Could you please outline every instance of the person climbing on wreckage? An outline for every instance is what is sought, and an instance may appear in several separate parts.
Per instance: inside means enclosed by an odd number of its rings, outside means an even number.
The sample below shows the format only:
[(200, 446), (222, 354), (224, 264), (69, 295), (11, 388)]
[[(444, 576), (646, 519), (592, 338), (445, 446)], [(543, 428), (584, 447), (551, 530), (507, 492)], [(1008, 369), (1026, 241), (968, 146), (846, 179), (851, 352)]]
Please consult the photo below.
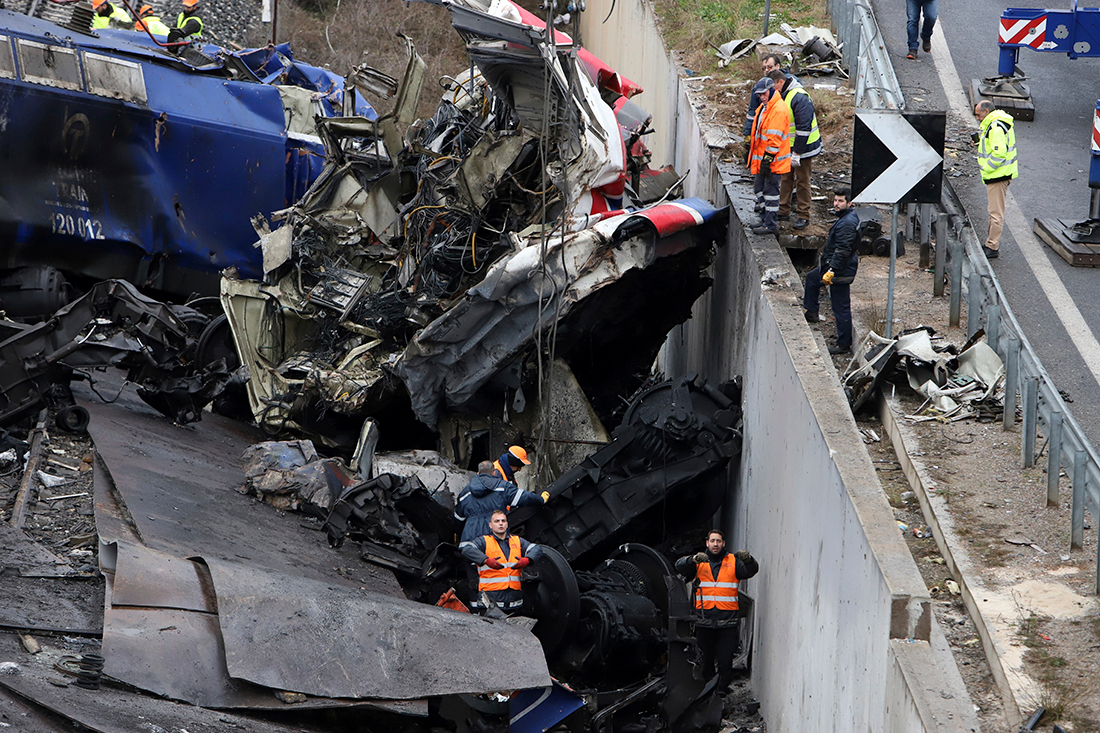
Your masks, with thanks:
[(514, 445), (508, 448), (493, 465), (500, 477), (506, 481), (516, 485), (516, 474), (525, 466), (531, 463), (528, 457), (527, 452), (523, 447)]
[(494, 463), (490, 461), (482, 461), (478, 466), (478, 473), (460, 493), (457, 500), (454, 514), (456, 519), (465, 523), (460, 538), (460, 543), (465, 543), (490, 533), (489, 521), (494, 512), (500, 510), (506, 511), (517, 508), (543, 506), (550, 496), (545, 490), (539, 494), (517, 488), (514, 484), (500, 478), (494, 468)]
[(460, 544), (460, 553), (477, 567), (478, 585), (477, 599), (469, 605), (480, 613), (487, 616), (495, 608), (507, 616), (518, 614), (522, 608), (523, 598), (521, 581), (522, 569), (532, 562), (538, 562), (544, 555), (541, 547), (508, 532), (509, 523), (506, 512), (502, 510), (495, 510), (489, 520), (490, 533)]

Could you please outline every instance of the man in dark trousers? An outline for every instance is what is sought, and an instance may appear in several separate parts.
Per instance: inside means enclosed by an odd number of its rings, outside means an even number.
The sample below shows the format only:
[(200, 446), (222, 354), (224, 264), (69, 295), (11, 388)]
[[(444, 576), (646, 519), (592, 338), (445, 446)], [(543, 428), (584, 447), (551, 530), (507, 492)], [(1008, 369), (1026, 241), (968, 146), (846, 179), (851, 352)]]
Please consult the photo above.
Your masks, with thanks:
[(778, 219), (782, 221), (790, 218), (791, 212), (795, 213), (792, 229), (799, 230), (807, 228), (811, 214), (812, 195), (811, 186), (812, 166), (813, 158), (822, 152), (822, 142), (813, 102), (807, 91), (791, 77), (780, 80), (776, 78), (775, 87), (788, 105), (791, 115), (790, 131), (792, 147), (790, 171), (781, 177)]
[(832, 309), (836, 320), (837, 336), (835, 344), (829, 347), (829, 353), (834, 355), (851, 352), (853, 335), (850, 300), (850, 285), (853, 281), (858, 268), (859, 218), (852, 208), (850, 189), (845, 188), (834, 191), (834, 207), (841, 216), (831, 228), (820, 256), (819, 265), (808, 273), (805, 284), (803, 305), (806, 320), (811, 323), (820, 323), (819, 306), (821, 284), (829, 286)]
[(749, 160), (750, 171), (755, 175), (754, 188), (757, 204), (762, 206), (761, 221), (751, 229), (754, 234), (763, 235), (778, 233), (778, 217), (781, 176), (791, 170), (791, 122), (790, 109), (775, 88), (775, 81), (784, 79), (783, 72), (776, 70), (771, 72), (766, 84), (758, 95), (761, 103), (756, 110), (752, 127)]
[(549, 493), (544, 491), (541, 495), (520, 489), (496, 475), (492, 461), (482, 461), (478, 467), (479, 472), (461, 492), (456, 502), (455, 517), (465, 523), (459, 542), (464, 543), (489, 533), (489, 521), (492, 514), (497, 511), (529, 506), (542, 506), (549, 497)]
[(696, 639), (701, 655), (704, 678), (708, 679), (717, 673), (718, 693), (727, 692), (732, 679), (732, 665), (734, 657), (740, 652), (740, 640), (738, 592), (740, 582), (756, 575), (759, 569), (757, 561), (745, 549), (731, 555), (727, 552), (723, 533), (715, 528), (707, 534), (706, 551), (683, 557), (676, 561), (675, 568), (681, 575), (694, 581), (694, 604), (700, 618), (696, 622)]
[(507, 615), (515, 614), (522, 608), (522, 596), (521, 579), (522, 569), (532, 562), (536, 562), (544, 556), (541, 547), (509, 533), (507, 515), (502, 509), (492, 513), (489, 523), (490, 533), (459, 545), (461, 554), (477, 566), (478, 576), (478, 587), (477, 600), (470, 605), (484, 615), (494, 606)]

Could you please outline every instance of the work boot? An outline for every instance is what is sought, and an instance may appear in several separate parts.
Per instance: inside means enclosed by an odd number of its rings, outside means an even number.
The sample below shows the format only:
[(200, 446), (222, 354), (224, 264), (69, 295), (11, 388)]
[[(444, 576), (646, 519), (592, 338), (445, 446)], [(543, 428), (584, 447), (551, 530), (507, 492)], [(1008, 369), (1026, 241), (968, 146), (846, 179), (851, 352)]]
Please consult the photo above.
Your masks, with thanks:
[(851, 354), (851, 345), (846, 346), (832, 345), (827, 349), (831, 355)]
[(995, 259), (999, 257), (999, 250), (993, 249), (983, 245), (982, 250), (985, 255), (987, 259)]
[(801, 230), (806, 228), (809, 223), (807, 219), (798, 217), (792, 222), (792, 228), (796, 230)]
[(777, 229), (771, 229), (762, 225), (760, 226), (754, 226), (751, 230), (753, 234), (762, 235), (775, 234), (779, 233)]
[(931, 42), (930, 38), (924, 38), (923, 41), (923, 49), (926, 53), (931, 51)]
[(909, 50), (907, 55), (907, 59), (913, 60), (917, 58), (918, 52), (916, 48), (914, 48)]
[(778, 214), (777, 216), (778, 220), (783, 221), (785, 221), (790, 219), (790, 214)]
[(804, 314), (805, 320), (809, 323), (819, 323), (824, 322), (818, 311), (805, 311)]

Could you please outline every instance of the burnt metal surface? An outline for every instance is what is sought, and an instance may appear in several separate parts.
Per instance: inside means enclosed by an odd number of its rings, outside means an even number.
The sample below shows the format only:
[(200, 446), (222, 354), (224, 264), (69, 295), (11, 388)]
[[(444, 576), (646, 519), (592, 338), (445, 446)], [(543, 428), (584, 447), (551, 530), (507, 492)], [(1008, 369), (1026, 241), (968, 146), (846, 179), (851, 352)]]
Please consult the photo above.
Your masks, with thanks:
[[(122, 544), (118, 548), (118, 563), (106, 611), (103, 650), (108, 675), (144, 690), (205, 707), (281, 710), (287, 706), (274, 695), (276, 691), (229, 676), (211, 578), (206, 565), (188, 560), (173, 558), (137, 545)], [(371, 701), (370, 706), (411, 715), (427, 714), (424, 702), (406, 701), (396, 704), (389, 701)], [(296, 708), (328, 708), (368, 705), (361, 701), (313, 697), (295, 704)]]
[(283, 706), (270, 690), (230, 677), (226, 671), (225, 654), (221, 641), (218, 618), (215, 614), (160, 608), (134, 608), (111, 606), (105, 611), (102, 653), (106, 660), (104, 671), (111, 677), (156, 694), (204, 707), (221, 708), (277, 708)]
[(113, 606), (138, 606), (212, 613), (216, 613), (216, 603), (206, 570), (190, 560), (175, 557), (133, 544), (120, 542), (117, 548), (117, 560), (112, 586), (111, 602)]
[(420, 563), (442, 542), (453, 541), (457, 526), (453, 513), (453, 505), (448, 508), (434, 500), (417, 476), (407, 477), (386, 473), (348, 488), (341, 496), (329, 514), (324, 526), (330, 545), (340, 547), (349, 531), (354, 539), (382, 545)]
[[(234, 730), (255, 733), (322, 733), (324, 727), (299, 722), (289, 725), (246, 717), (225, 711), (212, 710), (141, 695), (108, 684), (97, 690), (86, 690), (72, 683), (73, 678), (55, 670), (51, 663), (58, 655), (47, 650), (33, 657), (24, 653), (16, 636), (0, 633), (0, 658), (20, 661), (20, 674), (0, 675), (0, 686), (36, 703), (42, 707), (77, 723), (85, 729), (102, 733), (133, 733), (137, 731), (167, 730), (216, 731)], [(279, 703), (284, 708), (289, 706)]]
[(72, 405), (69, 383), (74, 369), (113, 366), (128, 369), (128, 379), (139, 386), (139, 395), (167, 415), (181, 422), (198, 420), (202, 408), (220, 389), (221, 379), (215, 375), (216, 367), (204, 374), (187, 376), (189, 356), (196, 346), (183, 323), (165, 305), (141, 295), (131, 284), (121, 281), (104, 281), (94, 286), (86, 295), (55, 312), (49, 320), (11, 336), (0, 344), (0, 425), (18, 421), (46, 405), (57, 408)]
[(337, 558), (319, 535), (281, 517), (276, 511), (237, 492), (244, 482), (240, 458), (245, 448), (263, 437), (258, 430), (215, 414), (207, 415), (199, 427), (173, 425), (125, 392), (119, 401), (111, 406), (82, 398), (81, 403), (93, 415), (89, 431), (108, 472), (96, 471), (97, 524), (101, 510), (100, 481), (110, 478), (103, 492), (114, 486), (125, 505), (127, 521), (147, 547), (178, 557), (203, 556), (249, 562), (279, 572), (327, 579), (334, 584), (358, 588), (364, 586), (377, 593), (403, 597), (391, 572), (364, 566), (358, 579), (346, 578), (333, 570), (336, 562), (357, 565), (353, 550), (346, 550)]
[(717, 511), (728, 488), (724, 468), (741, 450), (739, 391), (731, 382), (723, 386), (724, 391), (736, 394), (734, 401), (724, 392), (690, 375), (642, 389), (632, 402), (609, 444), (589, 456), (547, 488), (551, 496), (544, 509), (524, 516), (516, 512), (516, 524), (523, 523), (519, 533), (530, 540), (559, 550), (573, 564), (594, 563), (622, 540), (658, 544), (665, 536), (700, 524)]
[(382, 596), (368, 591), (339, 588), (325, 581), (292, 577), (236, 563), (216, 560), (208, 561), (216, 595), (229, 675), (269, 687), (335, 697), (387, 698), (400, 700), (459, 693), (479, 693), (502, 688), (546, 687), (551, 682), (539, 641), (530, 633), (512, 625), (433, 606)]

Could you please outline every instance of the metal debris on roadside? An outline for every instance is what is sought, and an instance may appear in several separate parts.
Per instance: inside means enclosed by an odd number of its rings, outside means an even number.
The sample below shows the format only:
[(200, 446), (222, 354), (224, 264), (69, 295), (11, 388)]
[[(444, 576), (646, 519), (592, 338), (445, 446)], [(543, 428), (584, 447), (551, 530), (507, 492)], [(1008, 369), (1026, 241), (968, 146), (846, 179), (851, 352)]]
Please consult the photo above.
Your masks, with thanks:
[(926, 326), (901, 332), (897, 339), (886, 339), (871, 330), (861, 345), (842, 379), (854, 413), (867, 408), (885, 381), (901, 375), (905, 380), (893, 380), (906, 385), (926, 399), (919, 409), (905, 417), (915, 422), (932, 420), (955, 421), (979, 416), (982, 408), (999, 409), (1002, 404), (1004, 366), (999, 356), (984, 342), (984, 331), (980, 331), (960, 349), (951, 344), (934, 346), (932, 342), (934, 330)]

